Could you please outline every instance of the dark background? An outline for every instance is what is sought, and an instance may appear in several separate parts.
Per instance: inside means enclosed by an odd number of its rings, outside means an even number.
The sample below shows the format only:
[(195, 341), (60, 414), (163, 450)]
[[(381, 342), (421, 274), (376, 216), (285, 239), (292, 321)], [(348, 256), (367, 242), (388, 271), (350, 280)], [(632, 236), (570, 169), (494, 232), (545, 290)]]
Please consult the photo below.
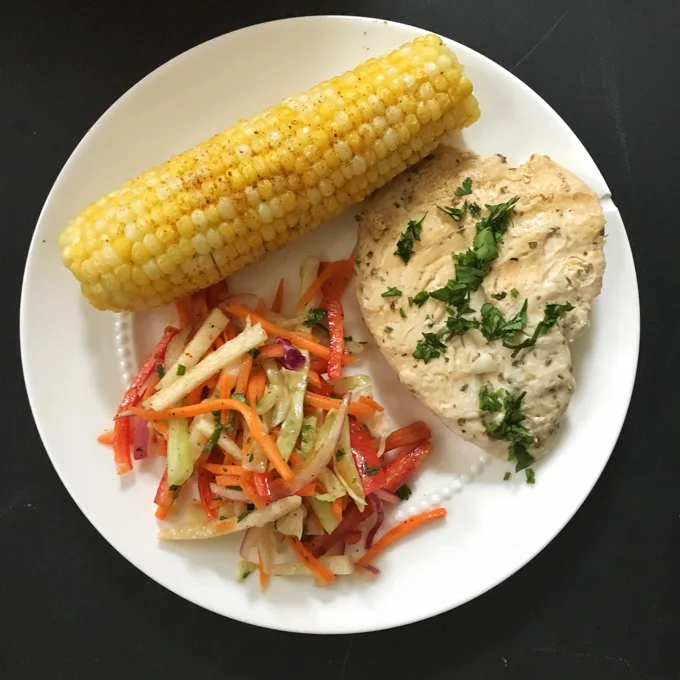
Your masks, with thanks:
[[(3, 296), (0, 370), (4, 424), (0, 469), (0, 606), (4, 632), (0, 638), (0, 678), (172, 678), (229, 679), (310, 678), (525, 679), (674, 679), (680, 677), (680, 458), (677, 444), (678, 320), (678, 192), (680, 57), (678, 0), (377, 0), (261, 2), (58, 1), (5, 2), (0, 3), (0, 198), (3, 240), (0, 281)], [(36, 432), (22, 385), (18, 343), (18, 310), (24, 258), (39, 210), (61, 166), (90, 125), (135, 82), (171, 57), (207, 39), (250, 24), (280, 17), (316, 13), (361, 14), (411, 23), (464, 42), (519, 75), (564, 117), (597, 161), (622, 212), (634, 252), (641, 289), (642, 347), (636, 388), (621, 439), (599, 483), (576, 517), (549, 547), (518, 574), (481, 598), (448, 614), (406, 628), (369, 635), (315, 638), (264, 631), (217, 617), (169, 593), (132, 567), (98, 535), (68, 496), (52, 468)]]

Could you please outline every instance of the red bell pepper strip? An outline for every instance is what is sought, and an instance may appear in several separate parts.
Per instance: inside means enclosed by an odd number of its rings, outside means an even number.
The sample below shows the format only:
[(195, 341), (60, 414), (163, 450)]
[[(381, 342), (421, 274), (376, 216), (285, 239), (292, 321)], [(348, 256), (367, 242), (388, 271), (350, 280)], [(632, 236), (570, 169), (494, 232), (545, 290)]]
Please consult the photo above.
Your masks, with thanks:
[(159, 483), (156, 494), (154, 498), (154, 503), (167, 512), (171, 509), (180, 492), (181, 487), (172, 489), (169, 486), (167, 480), (167, 469), (166, 469)]
[(427, 459), (431, 453), (433, 448), (432, 442), (428, 440), (414, 447), (413, 449), (402, 452), (384, 468), (385, 480), (383, 488), (389, 491), (394, 492), (405, 483), (406, 483), (423, 461)]
[(257, 494), (268, 503), (272, 502), (273, 499), (268, 477), (266, 473), (254, 472), (252, 474), (252, 480)]
[(156, 346), (143, 364), (134, 380), (132, 381), (125, 394), (118, 409), (117, 413), (121, 413), (134, 406), (138, 403), (141, 397), (141, 389), (156, 368), (157, 364), (163, 362), (167, 347), (170, 341), (180, 330), (171, 326), (165, 328), (164, 334)]
[(431, 438), (431, 432), (428, 426), (423, 421), (417, 421), (407, 426), (399, 429), (393, 432), (386, 438), (385, 445), (385, 452), (398, 448), (406, 446), (413, 446)]
[(199, 467), (197, 482), (200, 501), (205, 513), (208, 518), (213, 520), (217, 519), (217, 513), (212, 503), (214, 497), (210, 485), (211, 480), (215, 477), (202, 467)]
[(130, 453), (130, 428), (129, 417), (117, 419), (114, 424), (113, 439), (114, 460), (117, 466), (117, 471), (118, 475), (123, 475), (133, 469)]
[(349, 422), (351, 451), (361, 478), (362, 485), (367, 496), (376, 490), (383, 487), (385, 483), (385, 474), (372, 439), (369, 434), (356, 418), (350, 417)]

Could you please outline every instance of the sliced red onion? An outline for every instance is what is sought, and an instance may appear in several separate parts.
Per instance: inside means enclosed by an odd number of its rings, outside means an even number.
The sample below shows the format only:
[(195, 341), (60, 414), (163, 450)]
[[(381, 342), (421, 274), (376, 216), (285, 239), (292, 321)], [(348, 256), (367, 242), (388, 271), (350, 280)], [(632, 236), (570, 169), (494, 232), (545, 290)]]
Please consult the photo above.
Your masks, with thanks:
[(372, 547), (373, 541), (376, 534), (382, 525), (384, 518), (384, 507), (381, 499), (374, 494), (372, 494), (374, 497), (373, 502), (376, 518), (374, 526), (367, 533), (365, 540), (365, 549), (368, 550)]
[(250, 561), (250, 554), (256, 549), (257, 537), (257, 533), (251, 528), (244, 533), (240, 548), (240, 556), (243, 560)]
[(378, 568), (370, 564), (365, 566), (365, 569), (371, 573), (375, 576), (379, 576), (381, 572)]
[(399, 503), (401, 499), (394, 493), (385, 489), (378, 489), (373, 493), (383, 501), (391, 504), (395, 504)]
[(147, 421), (138, 418), (134, 434), (133, 449), (133, 456), (135, 460), (140, 460), (148, 457), (149, 431)]
[(284, 349), (284, 356), (278, 360), (284, 367), (290, 370), (299, 370), (305, 365), (305, 356), (286, 339), (279, 337), (273, 342), (283, 345)]

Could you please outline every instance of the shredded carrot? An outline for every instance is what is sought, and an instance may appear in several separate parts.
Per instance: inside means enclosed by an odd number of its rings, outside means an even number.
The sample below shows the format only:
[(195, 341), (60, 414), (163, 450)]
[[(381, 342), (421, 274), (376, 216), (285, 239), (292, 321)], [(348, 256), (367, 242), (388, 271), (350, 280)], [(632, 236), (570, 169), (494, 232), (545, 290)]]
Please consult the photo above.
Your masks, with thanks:
[(156, 518), (160, 520), (164, 520), (167, 517), (168, 511), (167, 509), (159, 505), (156, 509), (155, 514)]
[(423, 421), (417, 421), (409, 425), (393, 432), (387, 437), (385, 444), (385, 452), (405, 446), (409, 446), (423, 442), (431, 437), (431, 432), (428, 426)]
[(215, 339), (214, 343), (213, 344), (213, 351), (219, 349), (225, 342), (223, 339), (222, 334), (219, 334)]
[[(167, 457), (167, 440), (163, 438), (159, 438), (157, 441), (158, 448), (157, 451), (159, 457)], [(154, 424), (157, 425), (158, 423)]]
[(258, 357), (267, 358), (279, 358), (284, 356), (284, 347), (282, 344), (272, 343), (261, 346), (258, 348), (259, 352)]
[(193, 315), (194, 322), (202, 321), (209, 311), (207, 303), (205, 290), (195, 292), (192, 297)]
[(246, 389), (246, 397), (249, 404), (254, 408), (265, 393), (266, 383), (266, 375), (263, 369), (256, 367), (251, 373), (247, 388)]
[(244, 479), (244, 475), (220, 474), (215, 477), (215, 483), (219, 485), (224, 487), (233, 486), (242, 486), (242, 480)]
[[(245, 319), (250, 317), (253, 323), (260, 323), (269, 336), (286, 338), (299, 348), (307, 350), (316, 355), (328, 360), (330, 353), (329, 348), (317, 342), (310, 335), (282, 327), (268, 320), (261, 315), (241, 304), (235, 304), (226, 308), (227, 312), (239, 318)], [(351, 355), (345, 354), (342, 360), (343, 365), (347, 365), (355, 363), (355, 359)]]
[(377, 555), (394, 542), (414, 530), (427, 521), (444, 517), (447, 513), (446, 508), (438, 508), (417, 514), (405, 520), (389, 531), (366, 552), (357, 562), (357, 566), (361, 567), (365, 567), (370, 564)]
[(155, 391), (156, 386), (160, 380), (160, 378), (156, 372), (152, 377), (142, 397), (141, 401), (144, 401), (153, 395)]
[(248, 352), (242, 357), (239, 373), (236, 382), (234, 390), (236, 393), (245, 394), (253, 363), (253, 357)]
[(223, 332), (223, 335), (225, 339), (225, 342), (234, 339), (236, 335), (233, 322), (229, 321)]
[(255, 311), (259, 314), (264, 315), (267, 310), (266, 304), (264, 300), (260, 297), (256, 306)]
[(343, 498), (339, 497), (334, 500), (331, 506), (331, 510), (334, 517), (338, 520), (342, 520), (343, 512)]
[(192, 390), (187, 396), (185, 400), (186, 405), (191, 406), (200, 403), (202, 397), (203, 387), (203, 383)]
[(193, 315), (190, 295), (185, 297), (181, 298), (175, 302), (178, 318), (178, 324), (181, 330), (191, 323), (191, 320)]
[(302, 465), (303, 461), (301, 457), (294, 451), (290, 454), (289, 460), (289, 464), (293, 466), (294, 467), (299, 467)]
[(380, 412), (384, 412), (384, 407), (372, 398), (366, 395), (362, 395), (359, 399), (360, 402), (366, 404), (372, 408), (376, 411)]
[(240, 485), (243, 491), (257, 508), (264, 507), (265, 503), (264, 499), (259, 495), (252, 481), (252, 475), (245, 475), (239, 478), (241, 482), (237, 482), (237, 485)]
[(339, 260), (328, 264), (302, 295), (297, 305), (296, 309), (299, 313), (304, 307), (321, 289), (324, 283), (334, 277), (348, 272), (350, 277), (353, 264), (351, 260)]
[(310, 553), (300, 540), (295, 537), (285, 536), (286, 540), (300, 561), (318, 578), (325, 584), (329, 584), (335, 580), (335, 575), (315, 557)]
[(157, 433), (162, 437), (167, 438), (168, 434), (168, 427), (166, 423), (162, 421), (157, 421), (152, 424)]
[[(307, 405), (325, 410), (338, 409), (341, 404), (341, 400), (306, 391), (304, 400)], [(362, 402), (350, 402), (348, 412), (352, 415), (365, 419), (371, 418), (374, 415), (375, 411), (372, 407)]]
[(259, 582), (261, 590), (265, 591), (267, 587), (269, 578), (264, 569), (263, 561), (259, 549), (258, 551), (258, 562)]
[(314, 356), (310, 360), (310, 369), (314, 371), (320, 375), (327, 374), (328, 366), (328, 362), (322, 358)]
[(113, 445), (114, 432), (112, 430), (108, 430), (99, 435), (97, 439), (98, 442), (104, 445), (111, 446)]
[(302, 487), (295, 492), (295, 494), (303, 497), (307, 497), (314, 496), (316, 492), (315, 483), (313, 481)]
[(203, 463), (202, 468), (216, 475), (222, 475), (226, 474), (235, 475), (242, 475), (246, 473), (246, 471), (241, 465), (225, 465), (214, 463)]
[(278, 448), (270, 436), (266, 433), (256, 412), (249, 406), (233, 399), (219, 399), (204, 401), (199, 404), (162, 410), (153, 410), (132, 407), (132, 412), (139, 417), (154, 421), (180, 418), (193, 417), (219, 410), (237, 410), (244, 418), (252, 436), (261, 447), (269, 460), (280, 475), (290, 484), (294, 483), (295, 476), (291, 469), (283, 458)]
[(281, 278), (278, 285), (276, 293), (272, 302), (271, 309), (273, 312), (280, 313), (282, 308), (284, 292), (284, 280), (285, 279)]
[(234, 385), (235, 379), (233, 375), (229, 373), (225, 373), (220, 377), (219, 384), (219, 392), (220, 398), (225, 399), (230, 397), (232, 389)]

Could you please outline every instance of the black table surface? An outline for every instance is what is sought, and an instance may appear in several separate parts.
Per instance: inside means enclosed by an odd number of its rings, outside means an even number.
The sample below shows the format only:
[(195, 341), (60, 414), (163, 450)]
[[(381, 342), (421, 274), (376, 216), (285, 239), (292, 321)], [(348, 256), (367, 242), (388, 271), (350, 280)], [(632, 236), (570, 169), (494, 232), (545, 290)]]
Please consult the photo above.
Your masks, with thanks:
[[(680, 675), (680, 460), (675, 431), (678, 401), (678, 279), (674, 251), (680, 247), (678, 201), (680, 81), (680, 3), (676, 0), (407, 0), (293, 0), (287, 3), (208, 1), (5, 1), (0, 8), (0, 123), (3, 140), (0, 162), (0, 203), (3, 222), (0, 279), (5, 302), (2, 306), (2, 400), (5, 428), (0, 466), (0, 605), (5, 631), (0, 637), (0, 678), (248, 678), (403, 678), (488, 680), (492, 678), (608, 679), (676, 679)], [(628, 417), (614, 454), (590, 497), (562, 533), (524, 569), (489, 593), (456, 610), (413, 626), (368, 635), (311, 637), (260, 630), (206, 612), (158, 586), (119, 556), (80, 513), (55, 474), (35, 429), (23, 387), (18, 340), (18, 312), (24, 258), (39, 210), (61, 166), (90, 125), (135, 82), (171, 57), (207, 39), (247, 25), (288, 15), (356, 13), (414, 24), (463, 42), (514, 72), (553, 106), (579, 136), (601, 169), (623, 214), (636, 260), (642, 303), (642, 344), (637, 381)], [(409, 607), (409, 593), (393, 593)]]

